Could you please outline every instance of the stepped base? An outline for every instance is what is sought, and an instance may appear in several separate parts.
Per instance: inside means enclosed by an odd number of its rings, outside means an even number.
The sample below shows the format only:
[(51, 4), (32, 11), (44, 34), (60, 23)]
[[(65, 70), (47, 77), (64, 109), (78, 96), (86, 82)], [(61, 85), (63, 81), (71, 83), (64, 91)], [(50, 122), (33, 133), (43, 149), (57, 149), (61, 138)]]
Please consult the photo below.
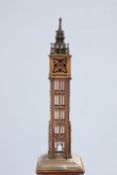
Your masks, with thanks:
[(82, 161), (80, 157), (76, 155), (72, 155), (72, 158), (68, 159), (64, 159), (63, 157), (58, 156), (57, 158), (53, 159), (48, 159), (48, 155), (46, 154), (42, 155), (41, 155), (38, 160), (36, 170), (37, 175), (40, 174), (68, 174), (72, 175), (77, 174), (77, 175), (84, 174), (84, 169)]

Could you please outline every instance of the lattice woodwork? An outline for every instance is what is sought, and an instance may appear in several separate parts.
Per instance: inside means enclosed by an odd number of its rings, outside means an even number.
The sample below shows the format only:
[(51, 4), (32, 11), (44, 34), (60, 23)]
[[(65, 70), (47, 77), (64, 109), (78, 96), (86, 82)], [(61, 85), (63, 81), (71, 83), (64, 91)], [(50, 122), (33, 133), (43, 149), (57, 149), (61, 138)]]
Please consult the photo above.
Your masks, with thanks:
[(67, 73), (67, 60), (65, 59), (54, 59), (53, 62), (53, 73)]

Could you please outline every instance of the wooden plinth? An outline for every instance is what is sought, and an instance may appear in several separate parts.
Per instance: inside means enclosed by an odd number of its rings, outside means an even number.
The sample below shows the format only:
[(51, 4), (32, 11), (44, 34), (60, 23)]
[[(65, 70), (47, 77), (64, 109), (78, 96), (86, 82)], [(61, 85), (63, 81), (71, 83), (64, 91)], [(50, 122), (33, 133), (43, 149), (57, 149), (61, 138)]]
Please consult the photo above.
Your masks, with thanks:
[(85, 173), (82, 161), (80, 157), (76, 155), (72, 155), (72, 158), (68, 159), (65, 159), (60, 156), (56, 157), (58, 158), (52, 159), (48, 159), (48, 158), (47, 154), (45, 154), (43, 155), (38, 158), (36, 170), (36, 174), (39, 175), (43, 174), (47, 175), (47, 174), (51, 175), (56, 174), (62, 175), (63, 173), (63, 175), (67, 174), (72, 175), (80, 175)]

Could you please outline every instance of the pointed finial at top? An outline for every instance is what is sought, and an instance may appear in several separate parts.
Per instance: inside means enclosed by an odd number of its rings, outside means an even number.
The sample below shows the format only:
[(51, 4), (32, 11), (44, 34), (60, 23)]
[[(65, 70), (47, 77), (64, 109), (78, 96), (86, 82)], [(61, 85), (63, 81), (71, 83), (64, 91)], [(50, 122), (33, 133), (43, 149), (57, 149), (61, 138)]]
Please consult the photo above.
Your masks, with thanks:
[(62, 30), (62, 18), (59, 18), (59, 30)]
[(69, 47), (70, 46), (66, 45), (65, 40), (64, 31), (62, 29), (62, 18), (59, 18), (59, 20), (58, 29), (56, 30), (55, 41), (55, 42), (51, 44), (51, 54), (57, 53), (57, 54), (61, 53), (59, 54), (64, 54), (68, 53), (69, 55)]

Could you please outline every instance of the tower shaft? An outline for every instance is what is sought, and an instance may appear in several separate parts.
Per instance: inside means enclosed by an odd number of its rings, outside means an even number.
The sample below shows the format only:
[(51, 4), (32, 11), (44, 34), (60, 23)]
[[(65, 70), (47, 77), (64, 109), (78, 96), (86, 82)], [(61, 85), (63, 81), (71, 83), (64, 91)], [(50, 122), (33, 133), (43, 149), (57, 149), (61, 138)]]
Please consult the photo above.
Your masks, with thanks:
[(51, 103), (51, 117), (49, 125), (49, 150), (48, 154), (49, 158), (54, 158), (57, 156), (62, 156), (65, 158), (70, 158), (71, 156), (71, 127), (69, 119), (69, 99), (70, 91), (69, 93), (70, 87), (70, 79), (62, 78), (50, 78), (50, 83), (51, 91), (50, 89)]
[(70, 86), (71, 72), (70, 68), (71, 62), (71, 57), (69, 53), (69, 50), (68, 45), (65, 44), (64, 39), (64, 33), (62, 29), (61, 22), (61, 18), (59, 21), (59, 27), (57, 31), (56, 32), (55, 43), (53, 43), (51, 47), (50, 60), (50, 71), (49, 75), (50, 83), (50, 99), (51, 103), (50, 110), (49, 133), (49, 144), (48, 157), (51, 158), (56, 158), (57, 156), (61, 156), (67, 159), (71, 157), (71, 126), (69, 118), (70, 96)]

